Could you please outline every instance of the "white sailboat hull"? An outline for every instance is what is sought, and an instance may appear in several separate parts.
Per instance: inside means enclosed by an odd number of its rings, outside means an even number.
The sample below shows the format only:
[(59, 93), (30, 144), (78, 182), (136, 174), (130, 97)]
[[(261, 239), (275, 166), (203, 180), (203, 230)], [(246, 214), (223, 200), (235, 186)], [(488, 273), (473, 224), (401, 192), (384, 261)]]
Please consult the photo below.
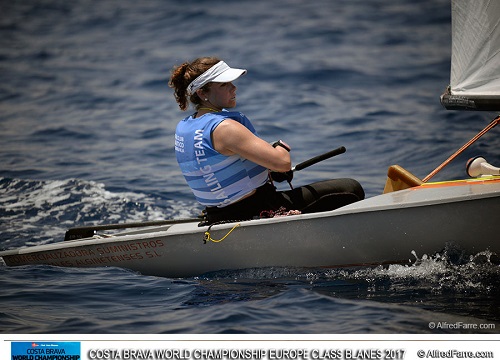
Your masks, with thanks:
[[(208, 227), (198, 227), (198, 222), (176, 224), (126, 232), (106, 237), (95, 236), (91, 238), (68, 241), (0, 252), (6, 264), (10, 266), (41, 264), (70, 267), (116, 266), (137, 271), (143, 274), (168, 277), (191, 277), (218, 270), (270, 267), (335, 267), (373, 264), (408, 263), (415, 260), (414, 253), (421, 257), (425, 254), (431, 255), (444, 249), (447, 243), (452, 243), (471, 254), (487, 250), (500, 254), (497, 223), (500, 212), (500, 178), (487, 181), (472, 181), (423, 186), (381, 195), (332, 211), (242, 222), (221, 242), (204, 242), (204, 234)], [(220, 239), (239, 223), (214, 225), (209, 232), (213, 239)]]

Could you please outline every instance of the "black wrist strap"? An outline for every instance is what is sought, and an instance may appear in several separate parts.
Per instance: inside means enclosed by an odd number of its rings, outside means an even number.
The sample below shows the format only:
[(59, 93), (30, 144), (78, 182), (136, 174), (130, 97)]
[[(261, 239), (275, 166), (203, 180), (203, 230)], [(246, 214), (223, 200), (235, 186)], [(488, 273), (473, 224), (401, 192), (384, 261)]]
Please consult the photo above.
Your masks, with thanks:
[(272, 144), (273, 147), (277, 147), (278, 146), (282, 147), (289, 152), (291, 151), (291, 148), (285, 143), (281, 140), (279, 140)]

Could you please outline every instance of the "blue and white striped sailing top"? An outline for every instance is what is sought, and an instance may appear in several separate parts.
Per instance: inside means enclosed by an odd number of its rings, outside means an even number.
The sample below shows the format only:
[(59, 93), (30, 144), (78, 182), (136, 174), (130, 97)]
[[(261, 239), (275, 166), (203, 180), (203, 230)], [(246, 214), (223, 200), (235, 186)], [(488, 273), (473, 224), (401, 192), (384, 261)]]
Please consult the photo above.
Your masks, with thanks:
[(268, 169), (237, 155), (227, 156), (221, 154), (215, 150), (212, 141), (212, 133), (221, 122), (228, 118), (238, 121), (252, 132), (257, 135), (256, 130), (246, 116), (241, 113), (224, 110), (217, 113), (208, 113), (196, 119), (192, 115), (180, 121), (176, 128), (175, 141), (175, 147), (176, 157), (185, 178), (196, 198), (202, 205), (224, 207), (237, 201), (255, 189), (265, 184), (268, 179)]

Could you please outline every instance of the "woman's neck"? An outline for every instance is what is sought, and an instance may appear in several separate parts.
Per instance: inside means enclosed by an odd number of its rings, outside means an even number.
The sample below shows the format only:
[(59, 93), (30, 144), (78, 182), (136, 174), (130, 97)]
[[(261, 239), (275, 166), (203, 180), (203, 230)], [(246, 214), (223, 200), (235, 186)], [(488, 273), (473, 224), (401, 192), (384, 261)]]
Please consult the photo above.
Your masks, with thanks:
[(222, 110), (212, 107), (207, 107), (201, 106), (203, 107), (199, 107), (196, 114), (196, 117), (200, 117), (204, 115), (205, 114), (209, 113), (218, 112), (222, 111)]
[(219, 112), (222, 110), (218, 109), (217, 109), (213, 107), (201, 107), (197, 110), (200, 111), (204, 111), (205, 113), (208, 112)]

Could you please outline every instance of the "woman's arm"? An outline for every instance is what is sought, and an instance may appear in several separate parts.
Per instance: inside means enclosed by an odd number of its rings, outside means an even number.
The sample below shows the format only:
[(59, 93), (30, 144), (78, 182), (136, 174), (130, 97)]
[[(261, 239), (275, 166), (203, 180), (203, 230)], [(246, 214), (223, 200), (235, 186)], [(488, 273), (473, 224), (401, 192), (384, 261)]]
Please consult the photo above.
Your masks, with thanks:
[(213, 132), (212, 137), (214, 148), (220, 153), (227, 156), (237, 154), (249, 160), (267, 168), (273, 171), (284, 172), (291, 170), (291, 161), (290, 154), (287, 150), (280, 146), (274, 147), (265, 141), (256, 136), (247, 128), (235, 120), (227, 119), (219, 124)]

